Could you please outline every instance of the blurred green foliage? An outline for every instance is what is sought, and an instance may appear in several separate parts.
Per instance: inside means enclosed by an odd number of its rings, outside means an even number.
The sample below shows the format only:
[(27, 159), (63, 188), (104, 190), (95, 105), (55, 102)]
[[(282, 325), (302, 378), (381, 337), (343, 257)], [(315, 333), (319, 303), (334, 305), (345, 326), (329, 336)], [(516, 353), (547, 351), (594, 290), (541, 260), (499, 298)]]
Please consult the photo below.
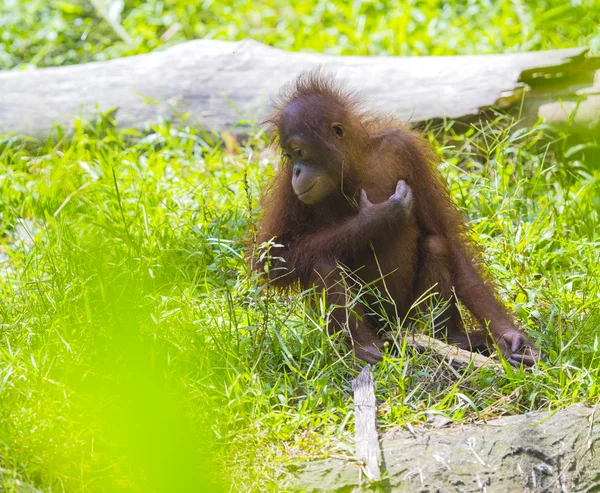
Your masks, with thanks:
[(544, 0), (534, 1), (512, 0), (477, 0), (351, 1), (316, 1), (302, 0), (291, 2), (277, 0), (201, 1), (179, 0), (4, 0), (0, 4), (0, 70), (23, 66), (44, 66), (72, 64), (118, 57), (147, 52), (161, 46), (198, 38), (233, 40), (251, 38), (283, 49), (350, 55), (438, 55), (498, 53), (588, 45), (594, 53), (600, 53), (600, 7), (597, 0)]
[[(52, 146), (36, 158), (8, 140), (0, 139), (0, 221), (2, 237), (0, 248), (0, 491), (22, 491), (16, 471), (26, 469), (28, 480), (53, 491), (227, 491), (227, 481), (220, 452), (222, 448), (214, 430), (221, 426), (213, 400), (219, 397), (212, 386), (213, 364), (207, 341), (209, 334), (197, 328), (192, 300), (194, 288), (186, 273), (195, 268), (184, 248), (191, 243), (170, 228), (170, 212), (161, 205), (170, 201), (167, 195), (144, 188), (156, 182), (144, 180), (144, 165), (131, 167), (132, 162), (145, 162), (138, 147), (125, 148), (99, 124), (89, 136), (80, 127), (76, 145)], [(158, 153), (145, 172), (162, 176), (171, 168)], [(171, 183), (172, 200), (185, 200), (178, 187)]]

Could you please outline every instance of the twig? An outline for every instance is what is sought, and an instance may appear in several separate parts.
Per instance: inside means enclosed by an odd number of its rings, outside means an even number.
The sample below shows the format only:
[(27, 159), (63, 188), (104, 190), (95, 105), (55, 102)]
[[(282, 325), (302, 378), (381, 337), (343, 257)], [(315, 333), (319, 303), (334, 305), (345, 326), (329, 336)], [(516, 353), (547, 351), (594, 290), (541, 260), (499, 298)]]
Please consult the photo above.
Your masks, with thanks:
[(462, 367), (472, 365), (477, 368), (483, 367), (502, 368), (501, 364), (490, 357), (464, 350), (452, 345), (447, 344), (441, 341), (422, 334), (410, 334), (408, 343), (417, 347), (430, 350), (449, 361), (449, 363), (455, 366)]

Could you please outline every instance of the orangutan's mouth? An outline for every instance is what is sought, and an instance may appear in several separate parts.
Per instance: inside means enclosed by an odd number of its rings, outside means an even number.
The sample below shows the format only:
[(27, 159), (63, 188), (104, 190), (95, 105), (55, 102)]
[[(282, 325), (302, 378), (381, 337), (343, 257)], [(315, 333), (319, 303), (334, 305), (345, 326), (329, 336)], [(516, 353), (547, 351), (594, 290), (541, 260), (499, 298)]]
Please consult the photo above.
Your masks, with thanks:
[(317, 180), (313, 180), (315, 181), (305, 190), (299, 193), (298, 194), (299, 199), (301, 196), (305, 195), (313, 189), (316, 184)]

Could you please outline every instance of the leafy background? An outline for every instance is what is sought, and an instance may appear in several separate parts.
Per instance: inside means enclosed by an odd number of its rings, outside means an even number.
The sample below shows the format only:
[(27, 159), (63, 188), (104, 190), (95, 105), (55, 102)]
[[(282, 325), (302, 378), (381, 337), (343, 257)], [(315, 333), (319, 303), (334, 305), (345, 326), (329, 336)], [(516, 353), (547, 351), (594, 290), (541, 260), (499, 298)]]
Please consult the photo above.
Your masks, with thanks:
[(512, 52), (588, 45), (594, 54), (600, 53), (600, 10), (596, 0), (565, 1), (547, 0), (528, 2), (519, 0), (453, 1), (315, 1), (242, 0), (237, 2), (169, 0), (151, 1), (95, 0), (68, 1), (63, 0), (5, 0), (0, 6), (0, 68), (74, 64), (147, 52), (162, 46), (198, 38), (237, 40), (249, 37), (267, 44), (294, 51), (309, 51), (343, 55), (444, 55)]

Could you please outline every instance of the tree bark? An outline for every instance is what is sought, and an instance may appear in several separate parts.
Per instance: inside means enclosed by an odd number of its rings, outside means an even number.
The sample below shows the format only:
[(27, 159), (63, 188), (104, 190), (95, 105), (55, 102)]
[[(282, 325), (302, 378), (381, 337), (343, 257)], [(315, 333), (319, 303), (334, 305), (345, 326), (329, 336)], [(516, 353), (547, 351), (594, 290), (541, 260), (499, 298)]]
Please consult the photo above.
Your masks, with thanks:
[(310, 463), (295, 469), (292, 490), (310, 492), (350, 492), (377, 491), (410, 492), (484, 492), (491, 493), (522, 492), (584, 492), (600, 491), (600, 457), (597, 443), (600, 438), (600, 409), (577, 404), (554, 413), (539, 412), (496, 419), (485, 424), (453, 425), (445, 428), (421, 427), (414, 430), (415, 434), (405, 430), (399, 430), (388, 433), (381, 440), (383, 459), (383, 480), (378, 485), (360, 476), (360, 464), (349, 460), (331, 459)]
[(337, 56), (281, 51), (250, 40), (236, 42), (197, 40), (145, 55), (81, 65), (0, 73), (0, 134), (14, 132), (45, 139), (56, 122), (69, 130), (77, 117), (91, 118), (100, 112), (116, 109), (115, 119), (117, 127), (143, 129), (163, 118), (178, 120), (185, 115), (190, 123), (211, 130), (245, 133), (266, 114), (270, 98), (282, 84), (294, 78), (299, 72), (318, 66), (323, 67), (362, 92), (370, 104), (380, 110), (396, 113), (403, 120), (415, 122), (439, 118), (459, 118), (493, 106), (508, 107), (520, 104), (525, 93), (524, 111), (530, 116), (536, 117), (540, 106), (555, 103), (558, 97), (567, 102), (567, 107), (546, 107), (546, 116), (557, 121), (566, 119), (573, 104), (583, 97), (582, 125), (595, 124), (600, 117), (596, 105), (586, 112), (587, 100), (594, 101), (600, 93), (600, 76), (594, 84), (594, 72), (600, 65), (599, 58), (585, 58), (585, 48), (496, 55), (443, 57)]

